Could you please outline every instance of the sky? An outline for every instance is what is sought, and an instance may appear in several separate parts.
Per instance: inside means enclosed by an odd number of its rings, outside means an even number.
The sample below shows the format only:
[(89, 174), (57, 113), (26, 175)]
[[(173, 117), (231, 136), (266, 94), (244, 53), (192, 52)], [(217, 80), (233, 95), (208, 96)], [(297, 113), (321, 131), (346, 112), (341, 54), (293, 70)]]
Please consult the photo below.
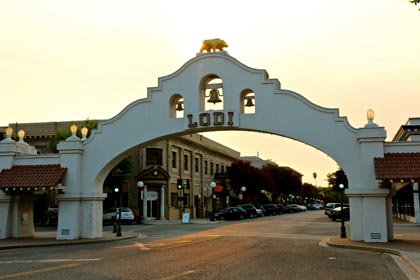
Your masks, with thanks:
[[(53, 0), (27, 0), (7, 1), (0, 1), (0, 127), (12, 123), (40, 122), (111, 118), (133, 101), (147, 97), (147, 88), (157, 86), (158, 78), (173, 73), (197, 54), (204, 39), (221, 38), (227, 42), (229, 54), (249, 67), (266, 70), (271, 77), (279, 80), (283, 88), (297, 92), (315, 104), (328, 108), (338, 108), (341, 116), (346, 116), (353, 127), (360, 128), (366, 124), (366, 111), (370, 108), (375, 111), (375, 123), (386, 128), (389, 142), (400, 126), (411, 117), (419, 117), (420, 85), (420, 38), (419, 34), (420, 10), (407, 0), (328, 0), (206, 1), (172, 1), (160, 0), (148, 1), (126, 0), (122, 1), (88, 0), (57, 1)], [(326, 174), (337, 171), (337, 163), (325, 154), (305, 144), (277, 136), (252, 132), (212, 132), (205, 135), (238, 151), (244, 156), (258, 155), (264, 159), (270, 159), (282, 166), (289, 166), (303, 174), (303, 182), (326, 186)], [(316, 181), (312, 176), (317, 173)]]

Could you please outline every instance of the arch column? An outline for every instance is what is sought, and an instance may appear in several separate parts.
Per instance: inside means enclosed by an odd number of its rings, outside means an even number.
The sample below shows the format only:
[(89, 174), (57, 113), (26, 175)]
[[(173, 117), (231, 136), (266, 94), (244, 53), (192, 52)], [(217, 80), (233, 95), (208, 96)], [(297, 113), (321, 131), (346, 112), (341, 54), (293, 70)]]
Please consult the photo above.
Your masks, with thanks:
[(360, 174), (357, 174), (359, 178), (358, 182), (350, 187), (346, 192), (350, 199), (351, 219), (351, 239), (355, 241), (374, 242), (387, 242), (393, 239), (393, 230), (392, 213), (389, 205), (390, 193), (388, 189), (379, 188), (375, 179), (374, 166), (374, 157), (382, 157), (384, 153), (383, 146), (386, 137), (386, 133), (383, 127), (369, 126), (370, 127), (360, 128), (358, 132), (357, 138), (360, 145)]

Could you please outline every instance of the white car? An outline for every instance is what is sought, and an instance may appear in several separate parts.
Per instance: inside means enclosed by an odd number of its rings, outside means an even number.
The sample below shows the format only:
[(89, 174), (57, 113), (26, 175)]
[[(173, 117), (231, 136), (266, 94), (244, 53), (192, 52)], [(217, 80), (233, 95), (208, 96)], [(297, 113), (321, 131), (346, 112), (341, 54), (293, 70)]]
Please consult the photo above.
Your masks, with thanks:
[(297, 205), (299, 208), (301, 212), (303, 212), (307, 210), (307, 207), (304, 205)]
[(262, 209), (258, 207), (256, 207), (257, 215), (259, 217), (264, 217), (264, 213)]
[(113, 223), (117, 221), (118, 221), (119, 215), (119, 209), (121, 209), (121, 222), (130, 223), (134, 222), (135, 218), (135, 216), (133, 212), (130, 208), (126, 207), (123, 207), (119, 208), (111, 208), (103, 212), (103, 221), (105, 222), (109, 222)]

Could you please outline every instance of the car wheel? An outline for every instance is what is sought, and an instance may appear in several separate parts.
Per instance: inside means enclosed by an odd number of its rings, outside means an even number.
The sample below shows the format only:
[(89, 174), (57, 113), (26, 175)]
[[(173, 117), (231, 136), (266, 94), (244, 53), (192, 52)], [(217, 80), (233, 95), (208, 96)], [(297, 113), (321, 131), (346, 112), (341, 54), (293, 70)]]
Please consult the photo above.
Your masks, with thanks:
[(250, 215), (250, 218), (254, 218), (254, 214), (252, 212)]
[(245, 218), (244, 215), (240, 215), (239, 218), (241, 220), (243, 220)]
[(336, 218), (332, 218), (333, 221), (336, 221)]

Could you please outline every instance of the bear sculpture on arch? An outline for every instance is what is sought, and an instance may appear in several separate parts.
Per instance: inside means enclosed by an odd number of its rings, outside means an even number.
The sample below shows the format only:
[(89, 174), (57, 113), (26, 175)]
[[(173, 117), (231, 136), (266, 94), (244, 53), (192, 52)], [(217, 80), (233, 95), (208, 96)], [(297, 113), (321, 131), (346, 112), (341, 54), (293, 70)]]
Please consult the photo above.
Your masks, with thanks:
[(203, 41), (202, 46), (200, 49), (200, 53), (203, 53), (204, 50), (208, 52), (212, 51), (215, 52), (216, 50), (223, 51), (223, 48), (228, 47), (228, 46), (225, 41), (218, 38), (214, 38), (216, 39), (208, 39)]

